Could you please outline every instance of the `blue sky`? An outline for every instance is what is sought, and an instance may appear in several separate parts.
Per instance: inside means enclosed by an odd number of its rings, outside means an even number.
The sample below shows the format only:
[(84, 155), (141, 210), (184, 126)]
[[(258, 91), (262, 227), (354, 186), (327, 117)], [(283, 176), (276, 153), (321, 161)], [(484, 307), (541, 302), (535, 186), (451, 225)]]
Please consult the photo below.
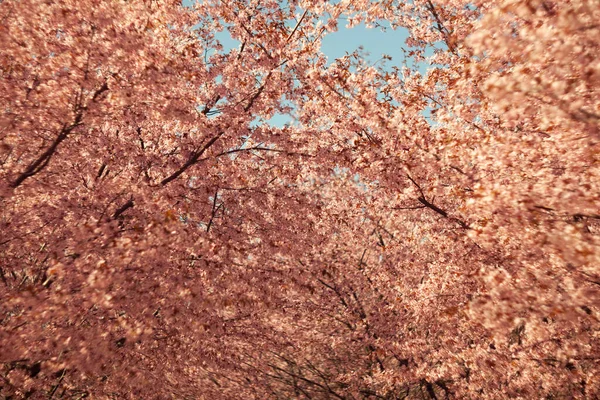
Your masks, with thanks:
[[(354, 51), (362, 47), (364, 52), (367, 53), (367, 58), (372, 64), (381, 59), (383, 54), (391, 56), (392, 60), (387, 62), (390, 65), (401, 65), (404, 58), (401, 48), (406, 47), (404, 43), (408, 36), (408, 32), (402, 28), (394, 30), (388, 28), (385, 32), (378, 28), (367, 28), (364, 23), (349, 29), (345, 27), (345, 21), (340, 21), (339, 28), (337, 32), (330, 33), (323, 38), (322, 43), (321, 50), (328, 58), (328, 64), (332, 63), (336, 59)], [(239, 42), (231, 39), (227, 31), (223, 31), (216, 35), (217, 39), (221, 42), (225, 50), (239, 47)], [(277, 115), (268, 122), (276, 126), (280, 126), (291, 121), (288, 116), (281, 116)]]
[(399, 65), (403, 59), (403, 55), (401, 49), (408, 35), (407, 31), (403, 29), (392, 30), (388, 28), (385, 33), (379, 28), (367, 28), (363, 23), (351, 29), (345, 28), (345, 24), (341, 21), (339, 30), (326, 36), (323, 40), (321, 49), (328, 57), (330, 62), (336, 58), (343, 57), (347, 52), (351, 52), (362, 46), (366, 52), (370, 53), (368, 58), (372, 62), (379, 60), (383, 54), (391, 55), (393, 64)]
[[(375, 62), (381, 58), (384, 53), (391, 56), (394, 65), (399, 65), (404, 58), (400, 47), (405, 46), (404, 42), (408, 36), (408, 32), (402, 28), (394, 30), (388, 28), (385, 32), (378, 28), (367, 28), (364, 23), (349, 29), (345, 27), (345, 21), (340, 21), (339, 28), (337, 32), (327, 34), (322, 41), (321, 51), (329, 58), (329, 63), (336, 59), (354, 51), (362, 46), (369, 55), (368, 59), (372, 62)], [(220, 41), (226, 51), (230, 49), (239, 47), (239, 42), (235, 40), (231, 39), (227, 31), (216, 33), (216, 38)]]
[[(321, 50), (328, 58), (328, 62), (331, 63), (336, 59), (354, 51), (362, 47), (364, 53), (368, 54), (367, 59), (370, 63), (374, 63), (381, 59), (383, 54), (391, 56), (392, 60), (387, 62), (388, 66), (394, 65), (398, 66), (402, 65), (404, 58), (401, 48), (406, 47), (405, 41), (408, 36), (408, 31), (402, 27), (395, 30), (388, 28), (384, 31), (379, 27), (371, 28), (367, 28), (364, 23), (349, 29), (345, 27), (346, 21), (340, 20), (338, 26), (338, 31), (330, 33), (323, 38)], [(226, 30), (216, 34), (216, 38), (220, 41), (226, 51), (232, 48), (238, 48), (240, 44), (231, 38)], [(276, 126), (281, 126), (286, 123), (290, 123), (290, 117), (277, 115), (268, 122)], [(195, 0), (183, 0), (183, 6), (190, 6)], [(424, 72), (426, 68), (425, 64), (419, 65), (419, 69)]]

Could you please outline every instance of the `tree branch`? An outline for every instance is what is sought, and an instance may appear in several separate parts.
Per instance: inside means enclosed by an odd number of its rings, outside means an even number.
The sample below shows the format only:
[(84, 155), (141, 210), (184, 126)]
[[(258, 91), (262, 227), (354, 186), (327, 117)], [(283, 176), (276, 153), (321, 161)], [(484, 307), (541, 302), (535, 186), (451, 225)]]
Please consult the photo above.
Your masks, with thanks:
[(301, 24), (306, 15), (308, 11), (308, 9), (306, 9), (298, 22), (292, 31), (288, 36), (285, 43), (287, 44), (295, 33)]
[(219, 96), (221, 95), (217, 95), (214, 100), (206, 104), (202, 111), (200, 113), (206, 116), (211, 112), (212, 107), (213, 107), (217, 104), (221, 97)]
[(134, 205), (133, 199), (130, 199), (124, 204), (116, 210), (112, 217), (113, 219), (117, 219), (119, 217), (126, 211), (130, 208), (132, 208)]
[(199, 161), (201, 156), (224, 134), (224, 132), (220, 132), (212, 138), (199, 150), (194, 152), (184, 164), (177, 170), (167, 177), (163, 179), (160, 183), (161, 186), (164, 186), (176, 179), (181, 175), (188, 169)]
[(273, 71), (270, 71), (265, 78), (264, 81), (257, 91), (250, 99), (249, 103), (244, 107), (244, 112), (248, 112), (253, 105), (256, 100), (262, 93), (271, 76), (272, 72)]
[[(457, 223), (464, 229), (470, 229), (467, 223), (455, 217), (449, 216), (447, 212), (426, 199), (426, 198), (422, 189), (411, 176), (407, 174), (408, 179), (416, 186), (419, 191), (420, 195), (417, 199), (423, 206), (430, 209), (445, 218), (453, 221)], [(398, 209), (403, 209), (402, 207)]]
[(22, 184), (27, 179), (43, 170), (48, 164), (51, 158), (55, 153), (59, 145), (67, 138), (71, 131), (81, 123), (82, 116), (81, 112), (78, 113), (74, 123), (68, 126), (64, 125), (59, 134), (52, 143), (51, 146), (34, 161), (11, 183), (11, 187), (16, 188)]
[(217, 205), (217, 201), (219, 188), (217, 188), (214, 195), (212, 208), (211, 217), (209, 222), (207, 226), (206, 232), (208, 233), (209, 232), (212, 225), (213, 220), (218, 209), (216, 203)]
[(296, 155), (308, 157), (314, 157), (313, 155), (306, 153), (291, 152), (283, 150), (268, 148), (266, 147), (256, 146), (254, 147), (234, 149), (219, 153), (214, 157), (219, 157), (239, 152), (252, 151), (261, 151), (281, 153), (288, 155)]
[[(80, 104), (77, 107), (77, 113), (72, 124), (68, 125), (64, 124), (59, 134), (52, 143), (49, 148), (27, 167), (10, 185), (11, 187), (16, 188), (22, 184), (28, 178), (35, 175), (44, 169), (49, 163), (51, 158), (56, 152), (58, 147), (69, 135), (75, 128), (81, 124), (83, 117), (83, 112), (87, 107)], [(93, 102), (103, 93), (109, 89), (107, 81), (106, 81), (93, 93), (91, 100)]]
[(455, 53), (455, 45), (451, 42), (450, 37), (450, 33), (448, 29), (444, 25), (431, 0), (427, 0), (427, 7), (434, 17), (437, 25), (436, 28), (439, 32), (444, 38), (444, 40), (448, 47), (451, 52)]

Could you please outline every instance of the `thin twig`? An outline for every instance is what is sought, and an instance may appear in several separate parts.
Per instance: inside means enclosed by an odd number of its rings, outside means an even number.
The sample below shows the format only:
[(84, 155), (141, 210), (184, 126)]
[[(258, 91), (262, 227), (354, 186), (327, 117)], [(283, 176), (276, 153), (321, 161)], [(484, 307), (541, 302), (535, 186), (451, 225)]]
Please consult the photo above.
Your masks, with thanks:
[(308, 11), (308, 9), (306, 9), (298, 22), (292, 31), (288, 36), (285, 43), (287, 44), (295, 33), (299, 27), (306, 15)]
[(219, 157), (239, 152), (250, 151), (261, 151), (281, 153), (288, 155), (296, 155), (310, 157), (314, 157), (313, 155), (306, 153), (291, 152), (283, 150), (269, 148), (265, 147), (257, 146), (254, 147), (234, 149), (219, 153), (214, 157)]
[(64, 369), (63, 368), (62, 373), (58, 381), (53, 387), (48, 396), (48, 399), (52, 399), (55, 393), (63, 380), (66, 373), (66, 369)]
[(213, 222), (217, 209), (217, 201), (219, 188), (217, 186), (217, 188), (214, 195), (212, 208), (211, 217), (209, 223), (208, 222), (207, 227), (206, 231), (207, 233), (209, 232)]

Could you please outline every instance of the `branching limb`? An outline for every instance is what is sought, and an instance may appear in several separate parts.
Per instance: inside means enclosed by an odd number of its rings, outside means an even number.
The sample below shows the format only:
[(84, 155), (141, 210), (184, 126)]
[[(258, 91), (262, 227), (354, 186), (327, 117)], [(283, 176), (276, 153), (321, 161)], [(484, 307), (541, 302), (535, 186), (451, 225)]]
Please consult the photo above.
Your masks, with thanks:
[(74, 128), (80, 125), (82, 117), (82, 113), (79, 113), (76, 118), (73, 124), (69, 125), (64, 125), (59, 134), (48, 149), (43, 153), (24, 170), (11, 184), (12, 188), (16, 188), (22, 184), (28, 178), (38, 173), (46, 167), (59, 146), (68, 136)]
[[(83, 117), (83, 113), (87, 108), (87, 106), (81, 104), (81, 94), (78, 98), (77, 112), (74, 121), (70, 124), (64, 124), (58, 135), (47, 150), (45, 151), (24, 170), (10, 185), (11, 187), (16, 188), (20, 186), (25, 180), (35, 175), (44, 169), (49, 163), (51, 159), (56, 152), (59, 146), (69, 135), (74, 129), (82, 124)], [(94, 93), (90, 101), (95, 102), (101, 94), (110, 89), (106, 80)]]
[[(407, 174), (408, 179), (416, 186), (420, 194), (420, 195), (417, 199), (422, 205), (424, 208), (428, 208), (445, 218), (453, 221), (457, 223), (464, 229), (470, 229), (467, 223), (458, 218), (449, 216), (447, 212), (426, 199), (425, 195), (421, 187), (411, 176)], [(397, 208), (400, 209), (407, 209), (405, 208)], [(418, 206), (414, 209), (419, 208)]]
[(161, 186), (164, 186), (176, 179), (185, 172), (192, 166), (198, 162), (200, 158), (225, 132), (220, 132), (213, 137), (200, 149), (194, 152), (184, 164), (177, 170), (167, 177), (163, 179), (160, 183)]
[(431, 0), (427, 0), (427, 8), (431, 13), (433, 15), (436, 22), (436, 28), (440, 34), (444, 37), (444, 40), (451, 52), (455, 53), (456, 49), (454, 43), (451, 41), (450, 32), (444, 25), (436, 9)]
[(244, 111), (247, 112), (250, 110), (254, 103), (257, 99), (262, 93), (272, 74), (272, 71), (270, 71), (265, 78), (263, 82), (257, 91), (250, 99), (249, 103), (244, 107)]
[(118, 218), (126, 211), (130, 208), (134, 207), (134, 205), (133, 198), (130, 198), (127, 202), (117, 209), (113, 215), (113, 219), (117, 219)]

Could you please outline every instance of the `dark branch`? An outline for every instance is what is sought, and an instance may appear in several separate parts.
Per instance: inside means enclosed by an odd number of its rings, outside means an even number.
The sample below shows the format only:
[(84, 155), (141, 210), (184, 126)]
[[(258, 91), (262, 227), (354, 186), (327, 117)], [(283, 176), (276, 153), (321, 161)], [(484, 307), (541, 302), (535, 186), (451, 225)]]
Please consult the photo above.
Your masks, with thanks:
[(330, 285), (319, 278), (316, 279), (323, 285), (331, 290), (337, 295), (340, 300), (341, 304), (346, 308), (350, 308), (349, 307), (343, 296), (337, 287), (333, 286)]
[(141, 127), (138, 127), (136, 130), (136, 131), (138, 135), (139, 140), (141, 149), (144, 150), (145, 150), (145, 143), (142, 137), (142, 131)]
[[(424, 207), (428, 208), (447, 219), (451, 220), (457, 223), (464, 229), (470, 229), (467, 223), (455, 217), (449, 216), (447, 212), (426, 199), (423, 191), (421, 187), (411, 176), (407, 174), (408, 179), (416, 186), (420, 194), (420, 195), (417, 199)], [(399, 209), (412, 209), (410, 208), (396, 208)], [(416, 209), (417, 207), (413, 208)]]
[(286, 40), (286, 44), (287, 44), (298, 29), (301, 24), (303, 21), (308, 11), (308, 9), (306, 9), (298, 22), (292, 31), (288, 36)]
[(220, 132), (208, 141), (201, 149), (194, 152), (190, 157), (179, 169), (174, 172), (169, 176), (163, 179), (159, 185), (164, 186), (176, 179), (181, 175), (188, 169), (199, 161), (201, 156), (224, 134), (224, 132)]
[(246, 42), (245, 39), (241, 45), (238, 56), (237, 55), (237, 59), (238, 61), (241, 57), (243, 51), (244, 51), (246, 44)]
[(16, 188), (22, 184), (25, 180), (43, 170), (48, 164), (50, 160), (55, 153), (59, 145), (67, 138), (71, 131), (81, 123), (82, 115), (80, 112), (76, 118), (73, 124), (68, 126), (64, 125), (59, 134), (48, 149), (43, 153), (24, 170), (11, 184), (12, 188)]
[(201, 114), (205, 115), (205, 116), (209, 114), (211, 110), (221, 98), (220, 95), (217, 95), (215, 99), (211, 102), (206, 104), (204, 108), (201, 112)]
[(422, 209), (426, 207), (423, 205), (419, 205), (419, 206), (401, 207), (395, 207), (391, 208), (394, 210), (411, 210)]
[(109, 89), (107, 80), (105, 81), (103, 85), (95, 92), (92, 98), (92, 101), (94, 101), (103, 93)]
[(450, 217), (445, 210), (442, 209), (438, 207), (432, 203), (428, 201), (423, 197), (419, 197), (418, 200), (421, 204), (442, 216), (457, 223), (464, 229), (470, 229), (470, 228), (467, 223), (455, 217)]
[(590, 219), (599, 219), (600, 221), (600, 215), (594, 214), (586, 214), (576, 213), (578, 214), (573, 214), (573, 219), (577, 221), (585, 218)]
[(106, 169), (107, 166), (104, 162), (99, 169), (96, 179), (96, 180), (101, 178), (103, 174)]
[(408, 179), (414, 184), (419, 191), (421, 195), (421, 197), (425, 198), (424, 192), (423, 191), (420, 185), (416, 183), (416, 182), (411, 176), (407, 174)]
[(265, 147), (257, 146), (256, 147), (242, 148), (230, 150), (217, 154), (216, 157), (220, 157), (222, 156), (239, 152), (252, 151), (256, 150), (257, 151), (261, 151), (281, 153), (288, 155), (298, 155), (308, 157), (314, 157), (313, 155), (306, 153), (291, 152), (283, 150), (269, 148)]
[[(34, 161), (11, 183), (11, 187), (16, 188), (22, 184), (27, 179), (43, 170), (49, 163), (51, 158), (56, 152), (58, 147), (69, 135), (75, 128), (81, 124), (83, 117), (83, 111), (88, 107), (79, 105), (77, 108), (77, 113), (74, 121), (71, 125), (64, 124), (59, 134), (52, 143), (49, 148)], [(105, 81), (101, 87), (96, 90), (92, 96), (91, 101), (95, 101), (100, 95), (109, 89), (107, 81)]]
[(269, 72), (264, 80), (264, 81), (257, 91), (250, 99), (249, 103), (244, 107), (244, 112), (248, 112), (253, 105), (256, 100), (262, 93), (263, 92), (266, 85), (271, 76), (272, 72)]
[(134, 205), (133, 199), (131, 199), (126, 202), (126, 203), (116, 210), (114, 214), (113, 215), (113, 219), (117, 219), (119, 217), (126, 211), (130, 208), (132, 208)]
[(272, 364), (267, 365), (275, 370), (276, 370), (295, 378), (303, 381), (310, 384), (318, 387), (326, 393), (328, 393), (341, 400), (345, 400), (345, 398), (334, 391), (328, 385), (324, 385), (300, 375), (295, 374)]
[(428, 394), (429, 395), (431, 399), (437, 400), (438, 398), (435, 392), (433, 385), (429, 382), (425, 380), (422, 381), (422, 382), (426, 389)]
[(455, 48), (454, 44), (450, 40), (450, 33), (444, 25), (431, 0), (427, 0), (427, 7), (434, 17), (436, 22), (436, 28), (440, 34), (444, 37), (444, 40), (451, 52), (455, 53)]
[(364, 264), (364, 259), (367, 251), (366, 247), (363, 251), (363, 252), (359, 261), (359, 265), (358, 265), (360, 269)]
[(445, 218), (449, 218), (447, 212), (441, 209), (432, 203), (426, 200), (424, 197), (420, 196), (417, 200), (426, 207), (429, 208), (437, 213), (441, 215)]
[(213, 222), (213, 220), (218, 209), (217, 206), (218, 191), (219, 189), (218, 187), (215, 192), (213, 202), (211, 216), (210, 220), (207, 226), (207, 233), (209, 232)]

